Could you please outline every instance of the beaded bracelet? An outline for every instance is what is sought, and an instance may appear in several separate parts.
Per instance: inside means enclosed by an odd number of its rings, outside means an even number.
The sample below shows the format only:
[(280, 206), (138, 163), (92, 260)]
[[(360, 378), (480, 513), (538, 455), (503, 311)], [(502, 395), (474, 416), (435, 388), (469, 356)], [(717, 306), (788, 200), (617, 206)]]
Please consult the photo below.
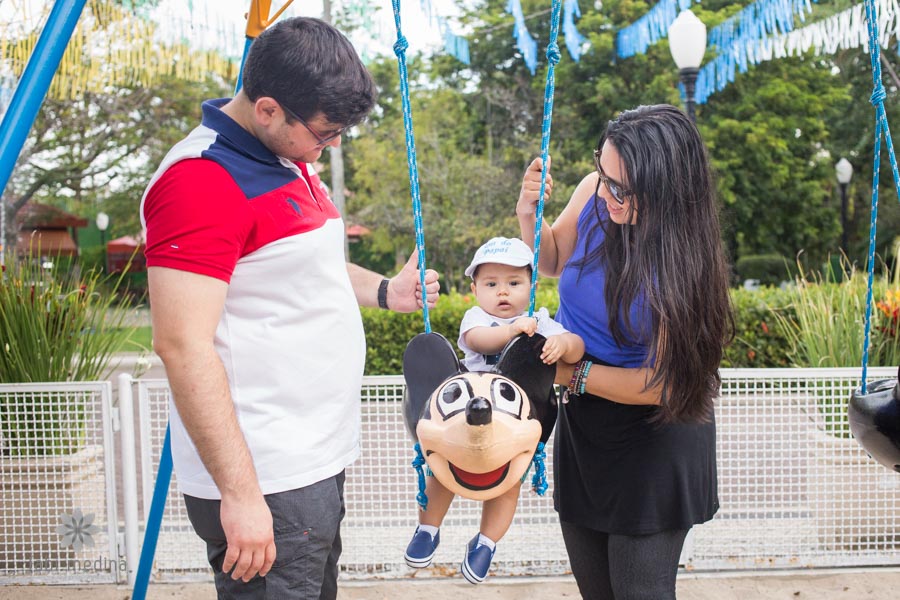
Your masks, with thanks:
[(587, 378), (593, 364), (591, 361), (581, 360), (576, 364), (567, 389), (570, 394), (579, 395), (585, 393), (586, 389)]
[(582, 374), (580, 378), (578, 390), (577, 394), (581, 395), (585, 393), (586, 389), (587, 381), (589, 373), (593, 364), (591, 361), (581, 361), (582, 368), (581, 371)]
[(576, 387), (578, 383), (578, 375), (580, 371), (581, 362), (575, 364), (570, 381), (567, 387), (568, 394), (575, 394)]

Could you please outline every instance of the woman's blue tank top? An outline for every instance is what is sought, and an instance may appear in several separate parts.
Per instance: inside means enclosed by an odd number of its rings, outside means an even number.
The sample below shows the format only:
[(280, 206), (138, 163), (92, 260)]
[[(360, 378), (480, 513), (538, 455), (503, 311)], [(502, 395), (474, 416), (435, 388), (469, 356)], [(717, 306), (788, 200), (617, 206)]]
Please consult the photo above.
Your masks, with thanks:
[(605, 203), (600, 202), (599, 212), (595, 209), (596, 197), (592, 196), (583, 209), (578, 220), (578, 239), (573, 253), (562, 272), (559, 281), (560, 306), (555, 319), (568, 330), (581, 336), (585, 343), (586, 353), (615, 366), (634, 368), (644, 366), (649, 349), (651, 317), (643, 302), (643, 295), (638, 296), (630, 308), (629, 314), (632, 331), (627, 330), (620, 316), (619, 322), (626, 339), (623, 347), (617, 344), (609, 327), (608, 314), (609, 310), (604, 293), (606, 275), (604, 266), (597, 264), (577, 266), (587, 252), (588, 231), (594, 229), (590, 242), (594, 248), (604, 240), (604, 230), (598, 226), (601, 218), (608, 223), (608, 214)]
[[(644, 535), (670, 530), (681, 530), (711, 519), (718, 508), (714, 420), (699, 424), (657, 424), (652, 421), (659, 407), (617, 403), (598, 396), (583, 394), (561, 404), (555, 433), (554, 454), (554, 505), (562, 521), (602, 532), (625, 535)], [(592, 197), (579, 217), (576, 248), (560, 279), (560, 307), (556, 319), (569, 330), (584, 337), (587, 359), (622, 367), (635, 368), (643, 366), (649, 350), (650, 313), (640, 295), (630, 309), (630, 319), (636, 334), (626, 332), (627, 344), (618, 347), (609, 330), (604, 292), (605, 272), (603, 266), (591, 265), (582, 269), (571, 265), (585, 255), (587, 232), (602, 219), (608, 219), (605, 203), (601, 203), (598, 217)], [(594, 233), (590, 242), (593, 247), (602, 240), (602, 231)]]

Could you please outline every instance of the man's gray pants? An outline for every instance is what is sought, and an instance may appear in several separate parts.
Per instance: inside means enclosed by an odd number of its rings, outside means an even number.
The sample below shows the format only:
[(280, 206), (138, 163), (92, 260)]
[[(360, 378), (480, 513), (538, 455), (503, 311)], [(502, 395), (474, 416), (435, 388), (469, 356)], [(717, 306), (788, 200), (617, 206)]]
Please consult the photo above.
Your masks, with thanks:
[(337, 595), (338, 560), (342, 551), (340, 525), (345, 513), (343, 493), (345, 474), (341, 473), (306, 487), (264, 496), (272, 514), (277, 557), (272, 568), (265, 577), (256, 576), (247, 583), (232, 579), (222, 568), (227, 546), (220, 518), (220, 501), (184, 496), (188, 515), (197, 534), (206, 542), (208, 559), (213, 570), (219, 600), (335, 600)]

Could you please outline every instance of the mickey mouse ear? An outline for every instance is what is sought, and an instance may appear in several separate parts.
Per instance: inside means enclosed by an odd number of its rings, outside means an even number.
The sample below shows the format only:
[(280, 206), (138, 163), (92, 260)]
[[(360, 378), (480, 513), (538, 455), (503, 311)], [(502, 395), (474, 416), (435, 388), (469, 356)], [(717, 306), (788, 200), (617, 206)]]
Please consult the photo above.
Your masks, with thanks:
[(525, 392), (542, 427), (541, 441), (546, 442), (551, 433), (556, 421), (558, 406), (553, 388), (556, 371), (555, 365), (547, 365), (539, 358), (546, 339), (543, 335), (537, 333), (529, 337), (522, 333), (508, 343), (493, 371), (508, 377), (517, 383)]
[(417, 423), (421, 419), (428, 401), (437, 387), (448, 378), (460, 372), (460, 364), (455, 351), (449, 341), (439, 333), (419, 333), (408, 344), (403, 356), (403, 371), (406, 382), (406, 393), (403, 401), (404, 417), (407, 426), (413, 438), (418, 439), (415, 432)]

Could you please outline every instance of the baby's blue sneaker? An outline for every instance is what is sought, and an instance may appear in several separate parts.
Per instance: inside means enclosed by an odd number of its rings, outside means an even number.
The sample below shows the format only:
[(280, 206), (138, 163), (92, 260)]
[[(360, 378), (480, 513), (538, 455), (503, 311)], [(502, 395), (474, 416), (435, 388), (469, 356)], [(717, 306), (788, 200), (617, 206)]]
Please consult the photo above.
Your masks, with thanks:
[(496, 548), (492, 549), (485, 545), (478, 545), (479, 534), (478, 534), (466, 545), (466, 554), (460, 568), (462, 573), (466, 580), (473, 584), (477, 584), (483, 582), (487, 576)]
[(439, 543), (440, 533), (438, 531), (433, 538), (429, 533), (422, 531), (417, 527), (415, 532), (407, 547), (405, 554), (405, 560), (407, 565), (412, 568), (423, 568), (428, 567), (431, 563)]

